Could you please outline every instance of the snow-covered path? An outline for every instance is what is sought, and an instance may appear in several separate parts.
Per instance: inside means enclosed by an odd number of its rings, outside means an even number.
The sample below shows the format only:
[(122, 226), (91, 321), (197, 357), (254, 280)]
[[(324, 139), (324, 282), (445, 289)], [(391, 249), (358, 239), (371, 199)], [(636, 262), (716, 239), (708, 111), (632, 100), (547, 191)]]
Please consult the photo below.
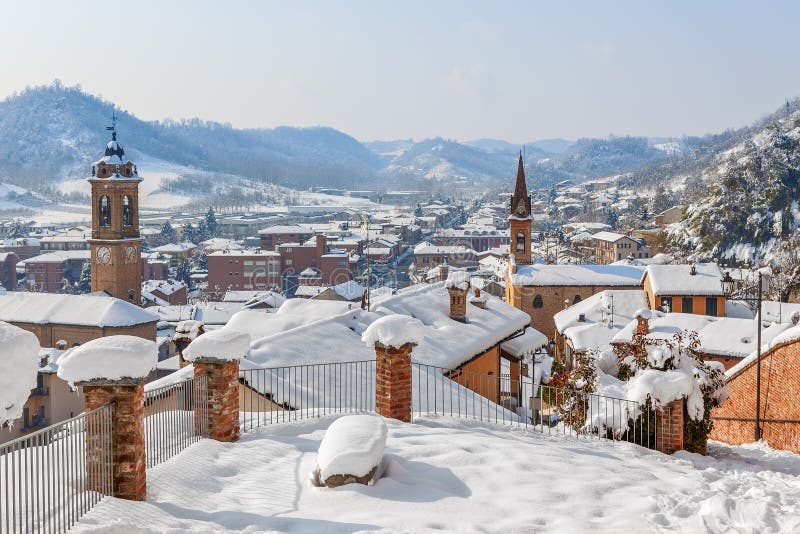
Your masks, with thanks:
[(419, 532), (800, 532), (800, 456), (759, 447), (730, 447), (714, 443), (711, 457), (682, 453), (670, 457), (627, 444), (544, 436), (535, 432), (443, 418), (408, 424), (387, 420), (389, 431), (385, 460), (386, 475), (371, 487), (348, 485), (336, 489), (316, 488), (310, 480), (319, 443), (331, 419), (276, 425), (250, 433), (235, 445), (202, 440), (168, 462), (148, 471), (148, 503), (134, 503), (108, 498), (82, 519), (78, 531), (123, 532), (235, 531), (328, 532), (388, 531)]

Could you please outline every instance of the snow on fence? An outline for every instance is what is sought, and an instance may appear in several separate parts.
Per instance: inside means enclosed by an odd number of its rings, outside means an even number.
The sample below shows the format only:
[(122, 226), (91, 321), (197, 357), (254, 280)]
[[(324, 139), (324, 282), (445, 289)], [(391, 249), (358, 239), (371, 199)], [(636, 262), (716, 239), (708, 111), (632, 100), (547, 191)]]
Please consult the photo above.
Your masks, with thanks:
[(144, 422), (146, 450), (146, 466), (150, 468), (167, 460), (202, 438), (208, 436), (208, 402), (207, 377), (203, 375), (174, 384), (147, 391), (144, 398), (145, 416)]
[(576, 394), (568, 390), (535, 383), (533, 378), (520, 376), (518, 380), (507, 374), (495, 375), (472, 372), (461, 369), (448, 369), (412, 362), (412, 417), (416, 418), (428, 415), (436, 415), (475, 419), (486, 422), (528, 427), (545, 433), (569, 435), (576, 437), (623, 440), (651, 448), (655, 448), (655, 413), (634, 401), (595, 394)]
[[(107, 405), (0, 445), (0, 533), (25, 532), (65, 532), (106, 495), (112, 495), (112, 405)], [(90, 451), (86, 450), (87, 439), (91, 444)], [(91, 467), (87, 472), (87, 460)]]
[(376, 366), (374, 360), (356, 361), (240, 370), (240, 407), (243, 431), (268, 424), (318, 417), (335, 413), (375, 413), (375, 380)]

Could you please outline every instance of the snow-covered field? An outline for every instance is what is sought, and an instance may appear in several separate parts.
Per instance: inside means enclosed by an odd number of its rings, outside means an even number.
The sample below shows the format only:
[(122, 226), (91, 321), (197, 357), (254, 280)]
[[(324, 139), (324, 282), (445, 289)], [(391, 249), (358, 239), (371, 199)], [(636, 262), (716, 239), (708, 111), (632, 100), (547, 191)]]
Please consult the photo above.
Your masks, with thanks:
[(319, 444), (332, 418), (275, 425), (246, 434), (237, 444), (225, 444), (203, 439), (169, 461), (148, 471), (148, 502), (137, 503), (108, 498), (83, 518), (76, 531), (114, 532), (267, 531), (320, 533), (369, 531), (410, 532), (800, 532), (800, 456), (757, 445), (741, 447), (711, 444), (709, 458), (682, 452), (671, 457), (624, 443), (545, 436), (536, 432), (446, 418), (429, 419), (409, 425), (387, 419), (389, 432), (384, 459), (384, 477), (373, 486), (349, 485), (334, 489), (314, 487), (311, 477)]

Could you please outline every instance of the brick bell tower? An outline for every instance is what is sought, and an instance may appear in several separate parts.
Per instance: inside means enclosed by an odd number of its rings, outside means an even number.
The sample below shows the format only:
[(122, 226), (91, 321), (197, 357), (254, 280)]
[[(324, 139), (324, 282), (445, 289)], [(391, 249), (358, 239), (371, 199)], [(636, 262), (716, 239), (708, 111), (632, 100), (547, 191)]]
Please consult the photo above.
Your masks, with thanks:
[(522, 154), (520, 153), (514, 192), (510, 200), (509, 230), (510, 236), (510, 254), (513, 254), (518, 265), (531, 265), (531, 199), (527, 191)]
[(137, 305), (141, 304), (141, 240), (139, 232), (138, 189), (140, 181), (135, 164), (127, 159), (122, 146), (118, 144), (114, 117), (112, 117), (112, 126), (105, 128), (111, 131), (111, 141), (107, 144), (104, 156), (93, 164), (90, 178), (92, 203), (91, 274), (91, 291), (105, 291), (112, 296)]

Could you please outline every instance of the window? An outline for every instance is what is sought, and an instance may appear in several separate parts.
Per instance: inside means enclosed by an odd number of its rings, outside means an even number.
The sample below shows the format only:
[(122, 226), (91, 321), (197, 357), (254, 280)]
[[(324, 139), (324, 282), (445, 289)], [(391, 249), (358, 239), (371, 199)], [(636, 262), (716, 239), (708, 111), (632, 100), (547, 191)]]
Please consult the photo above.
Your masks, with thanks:
[(541, 295), (537, 294), (534, 299), (533, 302), (533, 307), (538, 309), (543, 307), (543, 299)]
[(682, 297), (681, 308), (681, 313), (693, 313), (693, 297)]
[(572, 303), (573, 305), (578, 303), (582, 300), (581, 296), (576, 294), (573, 299)]
[(285, 265), (290, 266), (288, 265), (292, 265), (292, 259), (286, 259), (285, 264)]
[(672, 311), (672, 298), (670, 297), (662, 297), (661, 299), (661, 303), (660, 307), (662, 311), (667, 312), (667, 313)]
[(101, 227), (111, 227), (111, 210), (109, 197), (105, 195), (100, 197), (99, 206), (99, 223)]
[(717, 303), (717, 297), (707, 297), (706, 299), (705, 314), (711, 316), (717, 316), (718, 312)]
[(123, 226), (133, 226), (133, 211), (132, 198), (128, 195), (123, 196)]
[(517, 233), (516, 242), (516, 252), (519, 253), (524, 253), (525, 251), (525, 236), (524, 232), (521, 231)]

